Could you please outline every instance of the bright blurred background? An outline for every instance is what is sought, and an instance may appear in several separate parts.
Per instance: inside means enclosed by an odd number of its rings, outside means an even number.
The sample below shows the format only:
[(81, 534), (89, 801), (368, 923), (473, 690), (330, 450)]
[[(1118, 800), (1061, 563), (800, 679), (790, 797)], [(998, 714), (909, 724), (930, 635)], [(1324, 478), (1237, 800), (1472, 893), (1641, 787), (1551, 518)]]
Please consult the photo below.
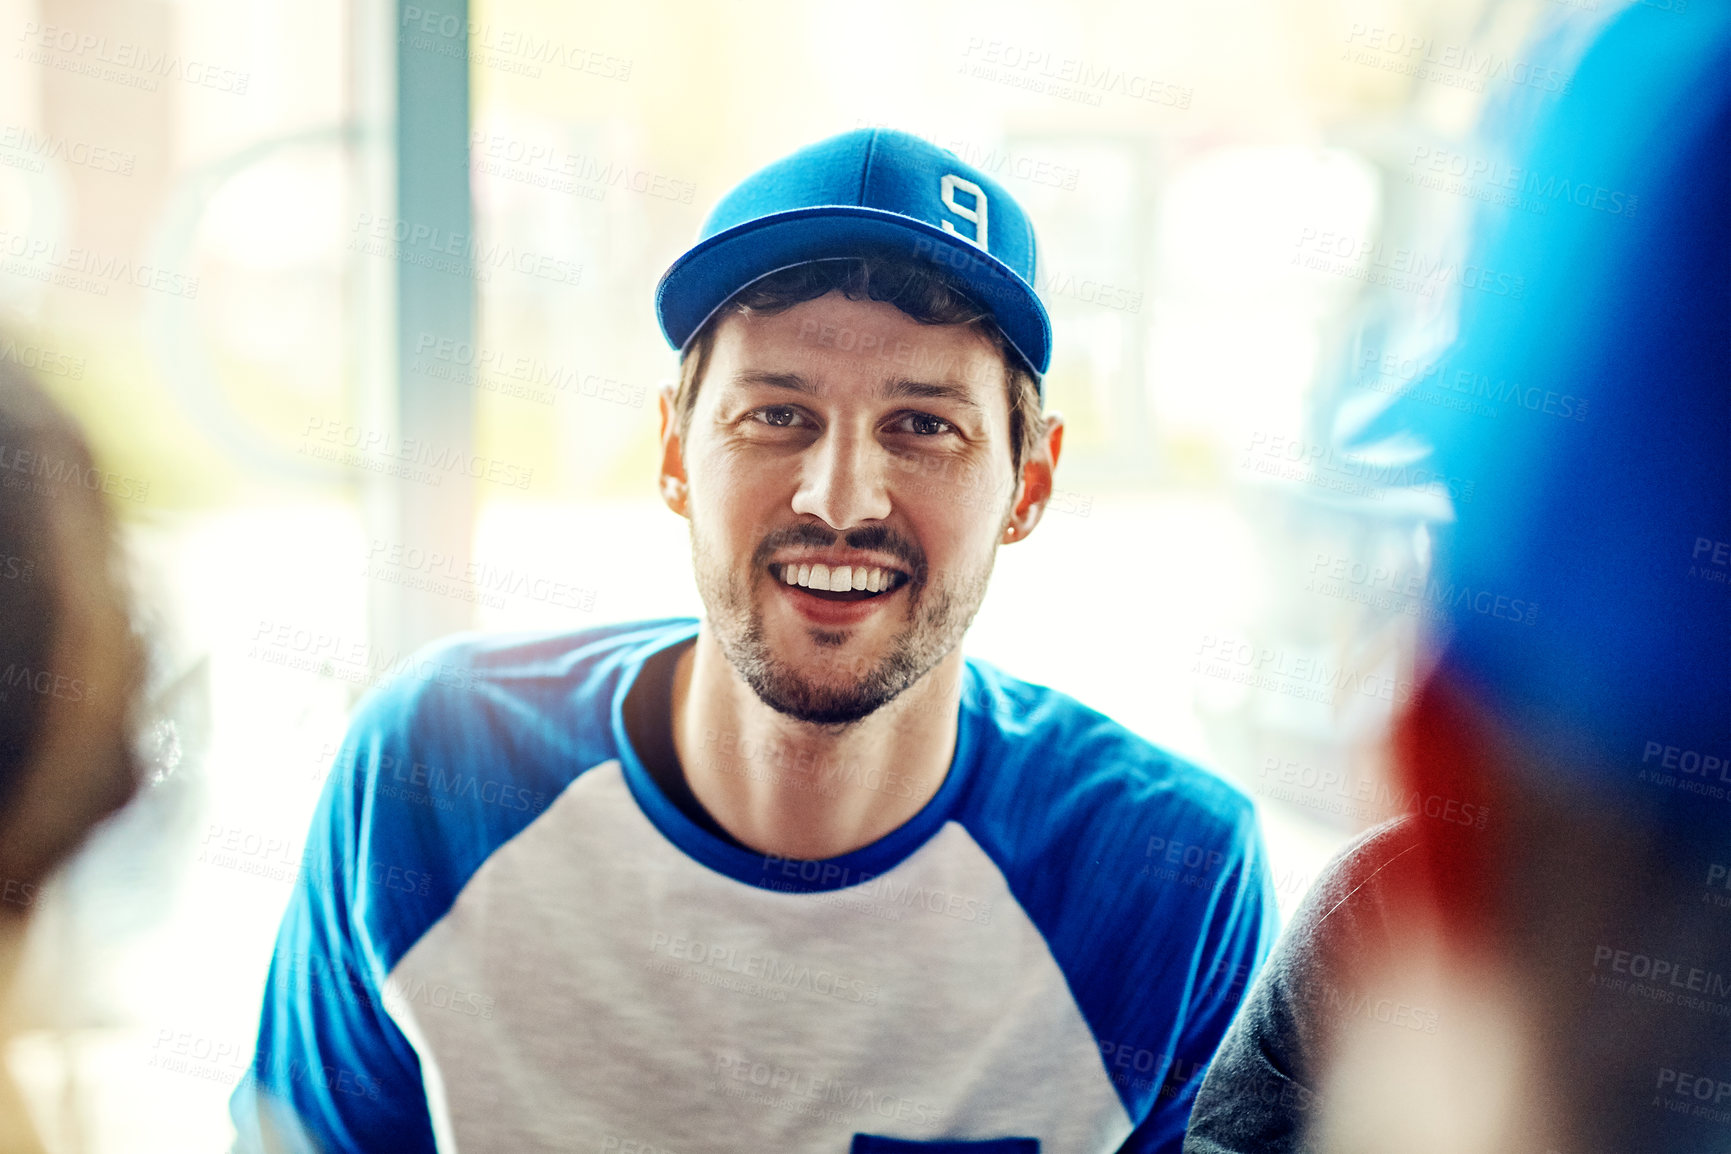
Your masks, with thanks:
[(180, 765), (107, 829), (39, 902), (8, 1058), (55, 1153), (221, 1150), (231, 1137), (224, 1101), (249, 1059), (264, 971), (324, 773), (356, 699), (427, 639), (460, 628), (561, 628), (698, 611), (684, 526), (654, 495), (655, 390), (676, 371), (650, 308), (653, 285), (724, 190), (760, 165), (834, 132), (882, 124), (922, 134), (994, 174), (1032, 213), (1056, 339), (1047, 395), (1069, 423), (1055, 507), (1031, 541), (1005, 550), (968, 646), (1017, 675), (1061, 688), (1241, 785), (1259, 803), (1286, 912), (1343, 840), (1407, 806), (1383, 781), (1382, 736), (1415, 677), (1417, 631), (1447, 592), (1425, 584), (1428, 530), (1471, 485), (1417, 471), (1400, 446), (1353, 447), (1352, 432), (1402, 388), (1493, 421), (1548, 419), (1424, 380), (1461, 293), (1510, 287), (1460, 257), (1472, 212), (1545, 212), (1546, 196), (1472, 141), (1487, 103), (1556, 91), (1567, 65), (1523, 54), (1539, 27), (1601, 21), (1612, 1), (1354, 0), (967, 4), (653, 1), (634, 6), (476, 0), (473, 8), (360, 0), (0, 0), (0, 354), (30, 363), (91, 430), (122, 516), (161, 653), (158, 702), (179, 724)]

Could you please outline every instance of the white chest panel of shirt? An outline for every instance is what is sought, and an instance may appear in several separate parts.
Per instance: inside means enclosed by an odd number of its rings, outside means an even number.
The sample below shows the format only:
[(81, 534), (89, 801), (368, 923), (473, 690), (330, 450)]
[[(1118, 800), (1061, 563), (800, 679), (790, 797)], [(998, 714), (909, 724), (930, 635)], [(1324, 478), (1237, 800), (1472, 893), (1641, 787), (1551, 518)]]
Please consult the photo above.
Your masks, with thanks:
[(709, 870), (666, 840), (640, 811), (615, 761), (583, 773), (535, 823), (490, 855), (448, 912), (401, 960), (387, 981), (386, 1004), (418, 1050), (441, 1151), (462, 1154), (627, 1150), (689, 1154), (701, 1151), (847, 1151), (856, 1132), (917, 1140), (1037, 1136), (1044, 1152), (1087, 1154), (1116, 1150), (1133, 1128), (1060, 969), (993, 862), (961, 826), (952, 822), (896, 868), (859, 886), (813, 894), (758, 888)]

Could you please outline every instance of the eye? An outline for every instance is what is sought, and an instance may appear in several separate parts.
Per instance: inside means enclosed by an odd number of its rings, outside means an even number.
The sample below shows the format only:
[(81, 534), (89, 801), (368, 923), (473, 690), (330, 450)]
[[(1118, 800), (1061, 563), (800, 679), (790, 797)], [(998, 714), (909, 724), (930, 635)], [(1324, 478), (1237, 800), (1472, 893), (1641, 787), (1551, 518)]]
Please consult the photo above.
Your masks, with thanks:
[(950, 422), (927, 413), (917, 412), (904, 413), (897, 419), (896, 426), (899, 430), (909, 432), (920, 437), (934, 437), (954, 432), (954, 427)]
[(753, 410), (749, 417), (758, 422), (776, 428), (795, 428), (804, 418), (796, 407), (785, 405), (773, 405)]

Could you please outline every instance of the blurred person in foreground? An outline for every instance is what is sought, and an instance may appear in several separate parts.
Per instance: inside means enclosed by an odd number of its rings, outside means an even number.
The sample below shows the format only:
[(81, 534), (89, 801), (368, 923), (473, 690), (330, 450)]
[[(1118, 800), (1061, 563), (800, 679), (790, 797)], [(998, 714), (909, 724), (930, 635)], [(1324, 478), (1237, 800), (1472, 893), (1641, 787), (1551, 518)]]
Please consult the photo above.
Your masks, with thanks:
[[(682, 356), (680, 385), (662, 395), (661, 496), (688, 524), (704, 616), (527, 637), (462, 637), (425, 655), (433, 676), (397, 682), (363, 704), (323, 796), (269, 975), (254, 1071), (233, 1102), (247, 1144), (306, 1142), (334, 1151), (531, 1150), (1176, 1152), (1195, 1087), (1271, 938), (1272, 889), (1253, 809), (1242, 793), (1067, 697), (962, 656), (961, 640), (984, 596), (998, 546), (1027, 539), (1049, 500), (1064, 426), (1040, 406), (1052, 332), (1034, 283), (1034, 230), (1014, 200), (987, 175), (909, 134), (867, 129), (817, 143), (754, 174), (726, 196), (656, 292), (664, 334)], [(1027, 606), (1027, 629), (1063, 629), (1059, 606)]]
[[(131, 735), (144, 657), (132, 628), (111, 513), (102, 497), (99, 472), (79, 428), (13, 360), (0, 360), (0, 1000), (10, 994), (29, 915), (45, 881), (100, 820), (127, 803), (141, 782), (141, 772)], [(0, 1152), (39, 1150), (22, 1100), (0, 1062)], [(11, 1033), (9, 1026), (0, 1026), (0, 1045)]]
[[(1230, 1031), (1196, 1101), (1186, 1152), (1401, 1151), (1702, 1154), (1731, 1147), (1731, 372), (1731, 5), (1635, 5), (1613, 15), (1584, 48), (1568, 95), (1519, 99), (1501, 113), (1512, 167), (1569, 189), (1542, 213), (1485, 213), (1474, 258), (1481, 267), (1523, 273), (1529, 290), (1521, 300), (1466, 294), (1458, 337), (1426, 383), (1482, 377), (1515, 384), (1524, 400), (1489, 420), (1406, 399), (1366, 432), (1414, 431), (1432, 446), (1439, 470), (1477, 482), (1439, 553), (1450, 586), (1521, 597), (1542, 607), (1531, 627), (1456, 608), (1425, 688), (1396, 728), (1396, 762), (1406, 788), (1446, 804), (1373, 831), (1339, 858), (1307, 898)], [(1483, 832), (1443, 816), (1468, 804), (1493, 814)], [(1579, 421), (1542, 400), (1567, 395), (1591, 404)]]

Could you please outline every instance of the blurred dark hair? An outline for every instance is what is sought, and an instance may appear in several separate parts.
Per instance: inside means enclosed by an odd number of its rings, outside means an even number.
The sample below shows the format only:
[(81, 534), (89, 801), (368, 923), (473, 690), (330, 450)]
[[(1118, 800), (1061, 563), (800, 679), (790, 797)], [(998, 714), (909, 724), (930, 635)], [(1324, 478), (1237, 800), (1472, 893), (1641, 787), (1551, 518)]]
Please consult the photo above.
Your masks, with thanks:
[(55, 517), (64, 513), (69, 502), (84, 502), (95, 511), (105, 534), (112, 534), (112, 519), (100, 495), (85, 485), (95, 468), (90, 449), (75, 422), (16, 362), (0, 360), (0, 703), (0, 810), (9, 804), (39, 737), (50, 697), (46, 694), (12, 689), (21, 670), (23, 677), (48, 667), (64, 613), (59, 594), (64, 578), (62, 552), (56, 541)]

